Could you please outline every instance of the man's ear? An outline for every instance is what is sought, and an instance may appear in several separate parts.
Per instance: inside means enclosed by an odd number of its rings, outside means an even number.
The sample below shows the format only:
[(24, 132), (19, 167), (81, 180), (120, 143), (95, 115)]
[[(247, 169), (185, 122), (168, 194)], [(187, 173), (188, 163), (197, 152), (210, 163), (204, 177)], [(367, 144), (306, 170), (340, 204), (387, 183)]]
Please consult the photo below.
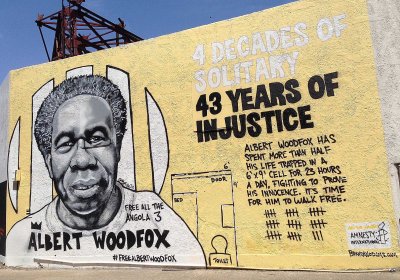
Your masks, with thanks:
[(51, 154), (47, 154), (45, 158), (45, 162), (47, 169), (49, 173), (50, 178), (53, 179), (52, 165), (51, 162), (52, 161)]

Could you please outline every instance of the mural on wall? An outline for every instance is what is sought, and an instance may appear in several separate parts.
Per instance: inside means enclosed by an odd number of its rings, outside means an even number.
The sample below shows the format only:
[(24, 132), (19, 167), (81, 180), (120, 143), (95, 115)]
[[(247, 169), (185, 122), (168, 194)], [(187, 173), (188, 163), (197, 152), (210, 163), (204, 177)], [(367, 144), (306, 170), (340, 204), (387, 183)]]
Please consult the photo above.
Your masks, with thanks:
[[(108, 264), (190, 266), (213, 268), (358, 269), (393, 267), (398, 263), (399, 241), (395, 211), (392, 201), (398, 191), (397, 157), (384, 158), (392, 140), (399, 138), (397, 129), (388, 143), (381, 108), (381, 94), (377, 82), (367, 6), (364, 0), (344, 1), (303, 0), (282, 7), (134, 44), (19, 70), (11, 73), (8, 132), (0, 131), (0, 139), (6, 139), (7, 156), (0, 154), (0, 166), (5, 161), (8, 168), (1, 187), (5, 193), (6, 221), (0, 222), (8, 239), (0, 239), (0, 249), (7, 265), (31, 266), (48, 263), (63, 264)], [(398, 155), (398, 149), (391, 148), (391, 153)]]
[(7, 193), (6, 189), (7, 185), (7, 182), (4, 182), (0, 183), (0, 256), (5, 256), (6, 242), (6, 197)]
[[(155, 263), (159, 262), (177, 265), (205, 266), (205, 261), (201, 246), (184, 222), (155, 192), (135, 192), (126, 177), (118, 180), (121, 172), (120, 160), (128, 148), (123, 148), (123, 140), (131, 121), (127, 117), (127, 103), (118, 87), (107, 78), (97, 75), (87, 75), (68, 78), (50, 92), (41, 105), (37, 115), (34, 127), (34, 136), (49, 175), (54, 184), (57, 196), (42, 208), (16, 224), (7, 236), (7, 264), (29, 264), (34, 258), (53, 257), (59, 260), (66, 256), (75, 256), (80, 255), (89, 257), (88, 253), (95, 255), (100, 262), (132, 258), (132, 248), (138, 260)], [(128, 168), (133, 173), (133, 164)]]

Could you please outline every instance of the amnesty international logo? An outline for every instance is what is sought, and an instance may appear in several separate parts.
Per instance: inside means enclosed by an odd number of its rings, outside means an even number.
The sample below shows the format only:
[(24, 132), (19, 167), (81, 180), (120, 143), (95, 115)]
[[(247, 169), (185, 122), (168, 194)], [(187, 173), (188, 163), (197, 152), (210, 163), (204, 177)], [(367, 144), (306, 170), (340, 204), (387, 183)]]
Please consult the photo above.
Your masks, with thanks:
[(356, 223), (352, 224), (346, 224), (346, 229), (349, 249), (374, 249), (391, 248), (391, 240), (389, 224), (386, 220), (382, 222)]

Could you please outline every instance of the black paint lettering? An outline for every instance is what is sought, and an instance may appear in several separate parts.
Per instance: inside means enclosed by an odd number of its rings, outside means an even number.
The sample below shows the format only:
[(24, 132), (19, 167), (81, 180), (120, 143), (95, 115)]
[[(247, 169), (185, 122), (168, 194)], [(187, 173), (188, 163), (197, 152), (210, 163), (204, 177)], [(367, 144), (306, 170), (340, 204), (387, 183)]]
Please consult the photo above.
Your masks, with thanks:
[(126, 239), (126, 237), (124, 233), (123, 232), (119, 232), (117, 236), (117, 246), (119, 249), (123, 249), (125, 245)]
[(59, 244), (59, 239), (61, 236), (61, 232), (57, 232), (53, 233), (54, 251), (55, 250), (60, 250), (62, 249), (62, 245)]
[(203, 124), (202, 126), (203, 122), (201, 121), (196, 121), (196, 123), (197, 131), (196, 129), (197, 139), (199, 143), (204, 141), (203, 128)]
[(104, 248), (104, 244), (105, 238), (106, 233), (103, 231), (102, 230), (101, 236), (97, 237), (97, 232), (94, 232), (93, 235), (96, 247), (97, 248), (105, 249)]
[(72, 249), (71, 245), (69, 243), (70, 239), (70, 235), (69, 234), (64, 232), (63, 235), (63, 250), (66, 251), (68, 246), (68, 249)]
[(284, 131), (283, 130), (282, 119), (282, 115), (281, 110), (276, 110), (275, 113), (277, 128), (278, 132)]
[(246, 132), (246, 115), (244, 114), (240, 114), (242, 115), (239, 115), (240, 128), (239, 129), (238, 120), (238, 116), (232, 116), (232, 127), (233, 133), (236, 138), (242, 138), (245, 136)]
[(253, 99), (251, 95), (248, 95), (252, 92), (252, 88), (246, 88), (241, 90), (241, 94), (242, 110), (249, 110), (254, 109)]
[(203, 122), (204, 128), (204, 132), (203, 137), (205, 138), (205, 142), (207, 142), (211, 140), (215, 140), (218, 138), (217, 131), (217, 120), (215, 119), (211, 119), (213, 120), (204, 120)]
[[(311, 77), (308, 83), (308, 87), (310, 96), (314, 99), (319, 99), (323, 97), (324, 96), (325, 88), (325, 84), (323, 78), (317, 75), (316, 75), (312, 77)], [(318, 87), (316, 90), (316, 86)]]
[(297, 113), (295, 109), (291, 108), (288, 108), (284, 110), (283, 115), (283, 122), (286, 129), (286, 130), (291, 131), (295, 130), (298, 126), (298, 121), (294, 119), (293, 123), (290, 122), (290, 118), (293, 117), (297, 117)]
[(210, 113), (214, 115), (218, 114), (221, 112), (222, 108), (221, 100), (221, 96), (219, 92), (214, 92), (210, 94), (209, 99), (212, 105), (213, 106), (209, 108)]
[(284, 85), (278, 82), (274, 82), (269, 84), (270, 91), (270, 95), (271, 101), (272, 106), (275, 106), (279, 104), (280, 106), (285, 105), (286, 105), (286, 99), (283, 95), (284, 91)]
[(106, 242), (108, 249), (112, 251), (114, 250), (116, 246), (117, 240), (115, 233), (111, 232), (107, 234)]
[(45, 247), (46, 251), (50, 250), (53, 246), (51, 239), (51, 236), (47, 234), (45, 234)]
[(28, 250), (31, 250), (32, 246), (36, 252), (37, 251), (36, 238), (36, 236), (34, 232), (31, 232), (30, 240), (29, 241)]
[(285, 89), (291, 93), (286, 94), (286, 98), (287, 102), (292, 103), (296, 103), (301, 100), (301, 94), (298, 90), (294, 89), (299, 87), (299, 82), (295, 79), (290, 79), (292, 80), (288, 80), (285, 84)]
[(38, 233), (38, 248), (40, 249), (44, 249), (45, 248), (45, 244), (42, 243), (41, 234), (42, 233)]
[(250, 136), (254, 137), (258, 137), (261, 133), (262, 130), (260, 124), (259, 126), (258, 122), (260, 119), (260, 118), (259, 114), (255, 113), (250, 113), (247, 117), (247, 122), (251, 125), (247, 128)]
[(78, 249), (79, 251), (80, 247), (80, 239), (82, 236), (82, 232), (78, 232), (80, 233), (72, 233), (72, 239), (73, 237), (76, 241), (76, 249)]
[(261, 113), (261, 117), (265, 119), (265, 121), (267, 133), (272, 133), (272, 117), (275, 116), (275, 111), (266, 111)]
[(149, 248), (153, 245), (154, 239), (154, 235), (152, 230), (148, 229), (147, 229), (145, 233), (145, 243), (148, 248)]
[(136, 238), (135, 234), (128, 230), (126, 231), (127, 241), (127, 248), (129, 249), (134, 246), (136, 242)]
[(158, 249), (161, 244), (162, 243), (165, 247), (166, 248), (170, 247), (170, 245), (166, 240), (166, 238), (169, 232), (169, 230), (164, 230), (162, 234), (161, 235), (158, 229), (154, 229), (154, 231), (158, 239), (157, 240), (155, 247)]
[(142, 228), (142, 230), (138, 230), (136, 233), (137, 239), (137, 247), (140, 248), (141, 246), (141, 242), (143, 241), (143, 237), (144, 231)]
[(271, 107), (271, 102), (268, 96), (267, 91), (265, 85), (261, 84), (257, 86), (256, 96), (255, 105), (255, 109), (259, 109), (261, 108), (261, 104), (263, 104), (264, 108), (268, 108)]
[(325, 83), (326, 88), (327, 96), (334, 96), (334, 89), (335, 89), (339, 88), (339, 84), (337, 82), (333, 82), (333, 78), (334, 79), (338, 78), (338, 72), (334, 72), (332, 73), (326, 74), (324, 75)]
[(224, 140), (229, 139), (231, 137), (232, 131), (232, 125), (231, 121), (232, 119), (231, 117), (227, 117), (225, 118), (225, 122), (226, 126), (225, 129), (220, 129), (218, 132), (220, 138)]
[(311, 116), (309, 113), (311, 109), (309, 104), (308, 106), (303, 106), (298, 108), (299, 117), (301, 129), (305, 129), (312, 128), (314, 127), (314, 123), (311, 120)]
[(238, 112), (238, 103), (240, 95), (240, 89), (237, 89), (234, 94), (232, 90), (226, 91), (226, 93), (230, 100), (232, 105), (232, 111), (235, 112), (233, 113)]

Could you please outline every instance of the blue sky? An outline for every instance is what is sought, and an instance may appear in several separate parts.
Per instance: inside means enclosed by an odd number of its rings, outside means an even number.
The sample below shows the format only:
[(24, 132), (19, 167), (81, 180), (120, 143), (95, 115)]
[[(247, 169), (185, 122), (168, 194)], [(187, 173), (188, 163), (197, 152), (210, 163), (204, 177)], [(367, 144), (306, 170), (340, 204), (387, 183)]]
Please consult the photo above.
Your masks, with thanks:
[[(182, 0), (133, 0), (86, 0), (83, 6), (112, 21), (117, 22), (118, 17), (124, 19), (128, 30), (145, 39), (151, 38), (227, 19), (296, 1), (294, 0)], [(39, 13), (46, 15), (56, 12), (61, 8), (61, 0), (1, 0), (0, 7), (0, 84), (9, 71), (31, 65), (45, 63), (47, 59), (35, 21)], [(53, 33), (48, 33), (48, 39), (51, 40)]]

